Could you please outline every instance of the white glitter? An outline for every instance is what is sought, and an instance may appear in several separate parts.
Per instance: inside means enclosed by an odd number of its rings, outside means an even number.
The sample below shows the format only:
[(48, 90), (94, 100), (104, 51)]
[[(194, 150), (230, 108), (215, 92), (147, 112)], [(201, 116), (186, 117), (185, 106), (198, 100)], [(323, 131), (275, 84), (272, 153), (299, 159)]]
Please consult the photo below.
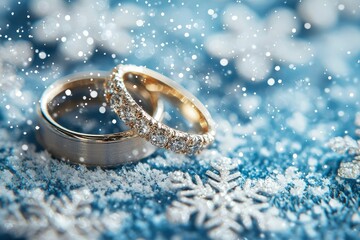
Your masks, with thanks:
[(305, 29), (310, 29), (311, 28), (311, 24), (309, 23), (305, 23), (304, 26)]
[(71, 96), (72, 93), (70, 89), (67, 89), (65, 92), (66, 97), (67, 96)]
[(275, 82), (274, 78), (269, 78), (267, 82), (269, 86), (273, 86), (275, 83)]
[(92, 98), (96, 98), (98, 96), (98, 92), (96, 91), (92, 91), (91, 90), (90, 95)]
[(42, 51), (42, 52), (39, 53), (39, 58), (41, 59), (45, 59), (46, 57), (46, 53)]
[(136, 23), (137, 26), (140, 27), (144, 25), (144, 21), (142, 20), (137, 20)]
[(227, 66), (228, 64), (228, 60), (224, 58), (223, 58), (220, 60), (220, 64), (223, 66)]
[(106, 108), (103, 106), (102, 106), (99, 108), (99, 112), (103, 114), (106, 112)]
[(87, 39), (87, 44), (92, 45), (94, 43), (94, 39), (90, 37), (88, 38)]
[(209, 15), (213, 15), (215, 13), (213, 9), (209, 9), (208, 12)]
[(343, 11), (345, 8), (346, 7), (342, 4), (339, 4), (338, 6), (338, 10)]

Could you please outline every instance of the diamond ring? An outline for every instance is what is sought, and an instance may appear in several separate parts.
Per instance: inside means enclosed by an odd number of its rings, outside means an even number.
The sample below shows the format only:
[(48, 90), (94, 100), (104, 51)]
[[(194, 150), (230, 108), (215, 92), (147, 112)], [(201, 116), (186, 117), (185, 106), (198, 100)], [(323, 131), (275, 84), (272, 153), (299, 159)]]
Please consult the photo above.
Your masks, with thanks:
[[(152, 154), (157, 148), (138, 136), (133, 130), (129, 130), (105, 134), (89, 134), (67, 128), (63, 123), (63, 119), (72, 111), (76, 112), (76, 118), (92, 104), (96, 109), (106, 106), (105, 100), (104, 85), (108, 80), (110, 73), (84, 73), (70, 76), (56, 82), (48, 87), (41, 97), (38, 109), (39, 123), (40, 128), (37, 133), (38, 140), (53, 156), (68, 162), (93, 166), (98, 166), (107, 167), (137, 161)], [(131, 94), (135, 94), (143, 103), (143, 107), (150, 116), (159, 121), (163, 118), (163, 104), (155, 94), (151, 94), (145, 88), (139, 88)], [(70, 125), (74, 126), (77, 121), (81, 125), (86, 125), (84, 122), (72, 120)]]
[[(108, 102), (112, 108), (125, 123), (129, 127), (136, 131), (139, 136), (144, 138), (155, 146), (171, 150), (175, 152), (192, 155), (198, 153), (214, 141), (215, 132), (214, 123), (208, 111), (203, 104), (190, 93), (172, 80), (156, 72), (146, 68), (132, 65), (119, 65), (113, 69), (109, 80), (105, 86)], [(133, 98), (131, 91), (140, 87), (145, 87), (148, 92), (157, 93), (160, 97), (164, 97), (177, 107), (184, 118), (191, 123), (193, 132), (189, 132), (170, 127), (166, 124), (150, 116)]]

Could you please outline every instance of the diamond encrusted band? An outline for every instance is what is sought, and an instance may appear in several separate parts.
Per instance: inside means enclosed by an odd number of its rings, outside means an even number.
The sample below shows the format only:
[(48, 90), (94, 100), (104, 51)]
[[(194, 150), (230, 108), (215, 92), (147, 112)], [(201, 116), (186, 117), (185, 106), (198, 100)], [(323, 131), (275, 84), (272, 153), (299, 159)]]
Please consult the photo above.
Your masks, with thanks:
[[(172, 80), (156, 72), (146, 68), (132, 65), (119, 65), (114, 68), (109, 81), (105, 87), (109, 104), (122, 120), (130, 127), (136, 131), (138, 135), (144, 138), (157, 147), (164, 148), (180, 153), (192, 155), (198, 153), (214, 141), (215, 132), (214, 127), (214, 123), (208, 111), (203, 104), (190, 93)], [(178, 101), (178, 106), (182, 114), (186, 119), (199, 125), (200, 133), (189, 133), (172, 128), (150, 116), (139, 104), (135, 102), (126, 86), (125, 82), (135, 77), (150, 92), (157, 92)], [(134, 84), (133, 87), (137, 88), (139, 84)]]

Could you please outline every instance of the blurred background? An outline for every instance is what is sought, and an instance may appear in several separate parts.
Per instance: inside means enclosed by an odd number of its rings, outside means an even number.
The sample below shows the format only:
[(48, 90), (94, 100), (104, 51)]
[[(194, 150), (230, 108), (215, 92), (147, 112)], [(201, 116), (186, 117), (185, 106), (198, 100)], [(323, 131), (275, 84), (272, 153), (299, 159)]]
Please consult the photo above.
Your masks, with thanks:
[[(164, 171), (177, 170), (203, 175), (210, 166), (208, 161), (226, 156), (237, 161), (244, 177), (260, 178), (293, 165), (305, 173), (311, 172), (330, 179), (326, 187), (336, 190), (327, 193), (328, 200), (346, 188), (354, 195), (358, 194), (358, 182), (353, 182), (347, 187), (337, 181), (341, 158), (325, 146), (333, 137), (349, 135), (355, 138), (355, 116), (359, 109), (360, 39), (360, 2), (356, 0), (244, 0), (233, 1), (221, 0), (208, 1), (148, 0), (126, 1), (98, 0), (2, 0), (0, 4), (0, 138), (1, 180), (8, 176), (8, 182), (3, 181), (1, 221), (9, 222), (9, 202), (20, 203), (30, 196), (19, 194), (18, 189), (32, 191), (36, 186), (45, 197), (51, 195), (59, 196), (83, 185), (79, 182), (71, 183), (63, 177), (51, 175), (56, 171), (48, 169), (49, 175), (41, 177), (41, 165), (24, 165), (28, 160), (39, 159), (43, 162), (50, 158), (36, 142), (35, 134), (38, 129), (36, 121), (36, 108), (42, 92), (52, 83), (63, 76), (77, 72), (102, 70), (109, 71), (117, 64), (132, 64), (145, 66), (172, 78), (190, 91), (206, 105), (218, 125), (216, 143), (201, 156), (192, 158), (201, 163), (177, 165), (171, 160), (180, 158), (163, 151), (145, 161), (149, 168)], [(148, 202), (138, 202), (138, 208), (126, 208), (132, 217), (125, 231), (130, 238), (138, 237), (181, 236), (181, 232), (187, 233), (189, 238), (210, 237), (190, 223), (182, 227), (172, 228), (150, 219), (140, 224), (136, 222), (138, 210), (146, 208), (153, 213), (148, 216), (154, 216), (155, 212), (164, 218), (164, 206), (159, 206), (159, 199), (170, 205), (169, 199), (158, 188), (156, 195), (148, 195)], [(356, 198), (351, 206), (344, 202), (342, 206), (348, 213), (324, 217), (325, 222), (300, 221), (309, 231), (292, 233), (299, 237), (323, 238), (331, 235), (341, 237), (357, 237), (359, 222), (355, 216), (360, 201)], [(309, 192), (304, 204), (298, 202), (299, 208), (292, 209), (297, 215), (318, 204)], [(357, 179), (360, 175), (360, 164), (347, 166), (347, 178)], [(34, 238), (35, 234), (12, 231), (9, 225), (4, 236)], [(247, 229), (242, 236), (261, 238), (257, 231)], [(106, 209), (107, 205), (96, 198), (92, 206), (101, 209)], [(114, 172), (121, 175), (140, 166), (135, 165), (126, 170), (122, 168)], [(101, 180), (98, 187), (87, 187), (91, 193), (101, 188)], [(156, 157), (165, 159), (163, 165), (156, 165)], [(133, 206), (135, 200), (127, 199), (126, 206)], [(5, 200), (5, 190), (12, 196), (12, 200)], [(353, 219), (354, 215), (354, 222), (341, 222), (342, 218)], [(122, 204), (113, 204), (114, 209), (122, 208)], [(53, 184), (49, 184), (49, 179), (55, 179)], [(15, 160), (10, 157), (14, 155), (18, 156)], [(16, 220), (12, 226), (18, 226)], [(54, 169), (67, 168), (62, 166)]]

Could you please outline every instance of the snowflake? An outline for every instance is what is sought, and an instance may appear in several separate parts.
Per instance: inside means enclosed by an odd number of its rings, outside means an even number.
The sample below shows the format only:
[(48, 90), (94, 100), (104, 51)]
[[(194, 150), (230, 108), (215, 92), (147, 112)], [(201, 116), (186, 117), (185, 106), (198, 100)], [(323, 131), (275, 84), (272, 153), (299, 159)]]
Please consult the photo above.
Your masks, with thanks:
[[(113, 202), (122, 203), (136, 199), (140, 195), (145, 198), (150, 198), (161, 191), (168, 191), (167, 175), (161, 171), (153, 168), (147, 163), (139, 163), (131, 167), (124, 167), (117, 169), (90, 169), (83, 166), (73, 166), (52, 158), (47, 152), (37, 152), (32, 144), (27, 144), (27, 150), (21, 149), (25, 142), (17, 142), (11, 141), (7, 131), (0, 128), (0, 161), (0, 222), (4, 223), (0, 228), (0, 233), (8, 233), (12, 236), (34, 239), (90, 239), (97, 238), (104, 232), (113, 232), (122, 227), (122, 221), (128, 216), (127, 212), (119, 211), (114, 212), (109, 207)], [(54, 196), (54, 192), (61, 197)]]
[(35, 24), (33, 34), (36, 41), (47, 43), (59, 43), (61, 53), (69, 60), (77, 60), (86, 59), (94, 53), (96, 47), (101, 47), (110, 51), (115, 54), (128, 54), (132, 44), (132, 38), (129, 32), (130, 29), (143, 24), (142, 18), (143, 14), (142, 10), (134, 4), (120, 4), (110, 10), (110, 2), (106, 0), (96, 1), (89, 1), (81, 0), (68, 4), (61, 0), (55, 0), (50, 2), (45, 0), (32, 0), (31, 7), (33, 13), (42, 18)]
[[(360, 177), (360, 140), (355, 140), (349, 136), (343, 137), (335, 137), (329, 141), (328, 146), (334, 151), (341, 154), (348, 153), (354, 155), (354, 159), (350, 162), (341, 162), (338, 172), (338, 176), (340, 177), (352, 179), (356, 179)], [(357, 128), (356, 133), (360, 137), (360, 113), (357, 113), (355, 120), (355, 124)]]
[(95, 200), (89, 190), (85, 189), (72, 190), (69, 197), (63, 196), (59, 198), (52, 195), (47, 198), (43, 190), (39, 189), (28, 191), (23, 190), (20, 194), (24, 199), (20, 206), (14, 201), (6, 208), (0, 209), (0, 217), (4, 223), (1, 227), (6, 232), (11, 233), (17, 236), (25, 236), (30, 239), (84, 239), (95, 238), (105, 231), (114, 231), (118, 229), (126, 215), (125, 213), (109, 213), (106, 209), (102, 214), (92, 211), (91, 203)]
[[(358, 43), (360, 40), (360, 32), (357, 27), (345, 26), (341, 26), (338, 30), (335, 26), (339, 23), (339, 19), (344, 16), (348, 20), (352, 20), (356, 25), (360, 19), (359, 0), (343, 0), (339, 1), (325, 0), (306, 0), (304, 1), (300, 1), (297, 10), (304, 23), (305, 28), (309, 29), (312, 28), (316, 29), (320, 34), (317, 34), (317, 38), (313, 38), (313, 43), (316, 57), (318, 58), (326, 70), (332, 74), (344, 76), (351, 72), (352, 67), (349, 63), (353, 57), (360, 53), (360, 48)], [(320, 30), (331, 30), (329, 31), (318, 31)]]
[(260, 193), (257, 188), (252, 188), (251, 181), (246, 181), (241, 187), (237, 181), (242, 175), (238, 172), (232, 173), (232, 170), (236, 169), (238, 165), (229, 163), (229, 158), (211, 165), (215, 171), (207, 171), (206, 174), (209, 178), (208, 182), (204, 184), (198, 175), (195, 175), (195, 182), (188, 173), (179, 172), (175, 172), (172, 178), (172, 187), (176, 189), (181, 189), (178, 194), (179, 200), (172, 203), (168, 210), (167, 215), (169, 220), (176, 223), (187, 223), (192, 215), (195, 215), (195, 226), (207, 228), (210, 237), (216, 239), (236, 239), (238, 233), (253, 227), (253, 219), (257, 222), (258, 227), (263, 231), (272, 230), (272, 231), (281, 230), (286, 226), (285, 222), (278, 217), (278, 210), (270, 206), (268, 202), (268, 198)]
[(337, 24), (340, 17), (340, 15), (344, 15), (348, 18), (357, 20), (360, 19), (360, 15), (359, 4), (358, 0), (342, 0), (338, 1), (328, 0), (305, 0), (299, 2), (298, 9), (299, 14), (302, 18), (304, 22), (310, 24), (309, 27), (313, 26), (317, 28), (324, 29), (330, 28)]
[(347, 76), (353, 69), (351, 64), (353, 60), (352, 59), (360, 53), (360, 48), (359, 44), (360, 38), (360, 31), (357, 27), (347, 26), (340, 27), (341, 28), (321, 34), (315, 41), (314, 39), (314, 45), (316, 49), (316, 56), (320, 61), (324, 67), (330, 74), (342, 76)]
[(224, 12), (223, 20), (224, 24), (228, 30), (222, 33), (213, 35), (208, 38), (205, 45), (208, 52), (212, 55), (223, 59), (219, 63), (226, 62), (230, 58), (234, 58), (237, 71), (241, 75), (247, 79), (252, 81), (265, 79), (272, 70), (273, 66), (273, 62), (293, 64), (303, 64), (307, 62), (311, 59), (311, 50), (306, 42), (299, 40), (295, 40), (293, 36), (299, 26), (299, 22), (293, 12), (287, 9), (280, 9), (274, 10), (266, 19), (261, 19), (250, 9), (241, 4), (229, 6)]

